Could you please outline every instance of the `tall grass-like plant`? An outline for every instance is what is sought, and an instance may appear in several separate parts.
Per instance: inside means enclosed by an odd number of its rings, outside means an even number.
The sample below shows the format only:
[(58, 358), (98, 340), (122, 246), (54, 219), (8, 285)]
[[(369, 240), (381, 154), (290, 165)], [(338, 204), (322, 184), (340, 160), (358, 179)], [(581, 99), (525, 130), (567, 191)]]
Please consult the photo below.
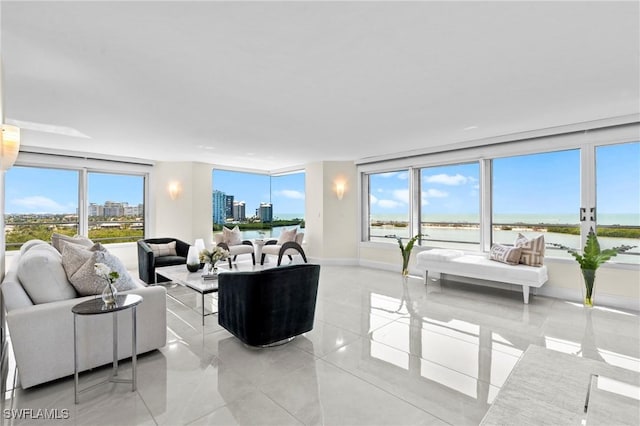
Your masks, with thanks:
[(574, 257), (580, 266), (585, 284), (585, 288), (584, 305), (588, 307), (593, 307), (593, 295), (596, 270), (603, 264), (619, 253), (623, 253), (637, 246), (632, 246), (624, 245), (608, 249), (602, 250), (598, 241), (597, 236), (592, 227), (587, 236), (587, 240), (584, 248), (581, 254), (575, 249), (556, 243), (551, 243), (553, 246), (564, 249)]
[(402, 237), (394, 236), (398, 242), (402, 257), (402, 275), (407, 277), (408, 273), (408, 266), (412, 250), (416, 241), (421, 237), (425, 237), (428, 235), (422, 234), (417, 234), (409, 240), (405, 246), (402, 241)]

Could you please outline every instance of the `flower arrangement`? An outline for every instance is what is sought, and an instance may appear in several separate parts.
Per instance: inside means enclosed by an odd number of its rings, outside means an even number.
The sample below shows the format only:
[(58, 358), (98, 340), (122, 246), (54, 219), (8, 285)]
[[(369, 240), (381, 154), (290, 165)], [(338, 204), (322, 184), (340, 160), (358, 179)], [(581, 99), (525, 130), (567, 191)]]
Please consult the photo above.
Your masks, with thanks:
[(107, 283), (105, 288), (102, 294), (103, 301), (107, 304), (111, 304), (115, 303), (116, 298), (117, 290), (113, 285), (119, 277), (119, 273), (116, 271), (112, 271), (110, 267), (103, 263), (95, 263), (94, 268), (96, 275), (104, 279)]
[(402, 241), (402, 237), (394, 236), (398, 242), (402, 257), (403, 261), (402, 266), (402, 275), (404, 276), (408, 275), (408, 266), (410, 258), (411, 252), (416, 241), (421, 237), (426, 237), (426, 234), (417, 234), (409, 240), (405, 246)]
[(217, 261), (226, 259), (229, 255), (229, 251), (224, 249), (220, 247), (215, 247), (210, 251), (205, 249), (200, 252), (199, 257), (200, 262), (207, 263), (214, 265)]
[(633, 246), (624, 245), (608, 249), (601, 250), (596, 234), (592, 227), (587, 236), (586, 244), (581, 254), (575, 249), (556, 243), (550, 243), (554, 246), (565, 250), (573, 256), (580, 266), (584, 278), (585, 284), (584, 305), (588, 307), (593, 307), (593, 290), (595, 279), (595, 272), (601, 265), (620, 253), (623, 253), (635, 247)]

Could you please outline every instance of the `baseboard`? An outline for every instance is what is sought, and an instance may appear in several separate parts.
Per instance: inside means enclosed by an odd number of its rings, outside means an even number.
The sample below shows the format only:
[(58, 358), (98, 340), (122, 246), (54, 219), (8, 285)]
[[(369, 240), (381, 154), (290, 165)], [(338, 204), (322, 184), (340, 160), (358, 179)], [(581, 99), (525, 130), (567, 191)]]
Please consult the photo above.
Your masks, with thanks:
[(358, 266), (358, 259), (354, 258), (325, 258), (309, 257), (308, 259), (309, 263), (314, 263), (322, 265), (333, 266)]
[[(614, 295), (604, 293), (600, 293), (596, 291), (594, 301), (595, 299), (595, 306), (609, 307), (639, 312), (640, 310), (640, 300)], [(580, 290), (550, 286), (543, 286), (543, 287), (536, 289), (538, 295), (564, 300), (582, 304), (582, 291)]]

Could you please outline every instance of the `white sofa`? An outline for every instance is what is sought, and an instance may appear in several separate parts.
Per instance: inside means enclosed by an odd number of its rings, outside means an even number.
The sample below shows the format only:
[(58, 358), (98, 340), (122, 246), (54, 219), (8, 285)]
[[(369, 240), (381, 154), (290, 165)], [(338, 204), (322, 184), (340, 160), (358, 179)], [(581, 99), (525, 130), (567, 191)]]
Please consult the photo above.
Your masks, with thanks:
[[(25, 388), (74, 374), (73, 335), (73, 321), (72, 306), (97, 296), (80, 297), (38, 304), (34, 304), (20, 281), (18, 271), (20, 261), (15, 258), (0, 287), (4, 300), (9, 336), (15, 356), (21, 386)], [(137, 353), (141, 354), (165, 346), (166, 342), (166, 290), (161, 287), (146, 287), (134, 277), (136, 289), (122, 292), (138, 294), (143, 297), (143, 301), (137, 308)], [(112, 339), (112, 329), (113, 321), (111, 315), (78, 317), (78, 344), (79, 366), (81, 371), (111, 363), (113, 358)], [(118, 314), (118, 358), (123, 359), (131, 356), (131, 312), (126, 310)], [(51, 256), (45, 265), (56, 268), (60, 265), (51, 265)]]
[(432, 249), (418, 254), (416, 258), (416, 264), (418, 268), (425, 271), (424, 276), (426, 282), (429, 273), (447, 274), (522, 286), (524, 304), (529, 304), (529, 293), (530, 287), (538, 288), (548, 281), (547, 266), (538, 267), (522, 265), (511, 265), (491, 260), (486, 256), (465, 254), (458, 250)]

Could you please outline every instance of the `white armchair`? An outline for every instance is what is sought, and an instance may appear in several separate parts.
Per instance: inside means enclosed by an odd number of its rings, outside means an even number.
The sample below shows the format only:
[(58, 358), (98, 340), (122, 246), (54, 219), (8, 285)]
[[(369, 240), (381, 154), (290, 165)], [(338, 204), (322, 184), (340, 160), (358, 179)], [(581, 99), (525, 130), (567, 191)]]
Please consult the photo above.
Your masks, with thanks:
[(302, 245), (304, 237), (304, 233), (296, 233), (293, 241), (286, 241), (282, 239), (276, 240), (267, 240), (262, 250), (262, 255), (259, 263), (263, 266), (266, 255), (273, 255), (278, 257), (277, 264), (279, 267), (283, 256), (288, 256), (291, 261), (294, 255), (300, 255), (306, 264), (308, 262), (304, 251)]
[(251, 241), (247, 240), (237, 240), (226, 238), (225, 240), (225, 232), (222, 233), (214, 234), (214, 239), (217, 246), (221, 247), (229, 252), (230, 256), (228, 257), (229, 267), (233, 266), (232, 265), (232, 257), (234, 262), (238, 255), (245, 254), (250, 254), (252, 257), (253, 264), (256, 265), (254, 247)]

